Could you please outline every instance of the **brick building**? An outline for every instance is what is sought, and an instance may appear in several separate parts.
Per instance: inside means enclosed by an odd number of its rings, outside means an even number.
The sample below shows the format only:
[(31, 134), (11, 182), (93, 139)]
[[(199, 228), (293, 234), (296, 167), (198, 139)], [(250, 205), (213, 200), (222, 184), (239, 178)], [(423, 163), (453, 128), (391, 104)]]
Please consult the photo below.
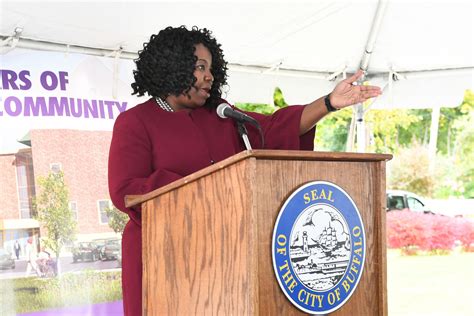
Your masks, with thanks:
[(62, 170), (69, 193), (70, 207), (77, 221), (77, 240), (91, 240), (97, 238), (108, 238), (117, 236), (109, 226), (105, 210), (111, 203), (108, 192), (107, 175), (107, 166), (108, 154), (112, 133), (108, 131), (87, 131), (56, 129), (40, 129), (31, 131), (20, 141), (31, 148), (20, 149), (17, 153), (5, 154), (0, 155), (0, 198), (2, 202), (0, 206), (0, 247), (11, 248), (15, 239), (19, 239), (22, 245), (26, 244), (26, 239), (30, 236), (41, 237), (43, 229), (40, 223), (33, 218), (34, 212), (31, 202), (37, 191), (38, 177), (45, 176), (52, 171)]

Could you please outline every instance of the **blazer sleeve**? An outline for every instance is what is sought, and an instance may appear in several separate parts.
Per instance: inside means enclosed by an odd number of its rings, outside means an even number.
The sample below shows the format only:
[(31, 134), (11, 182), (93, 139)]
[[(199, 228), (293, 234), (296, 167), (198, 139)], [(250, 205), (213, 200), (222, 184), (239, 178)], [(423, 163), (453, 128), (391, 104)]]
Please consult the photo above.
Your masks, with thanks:
[(118, 116), (114, 125), (109, 155), (108, 166), (108, 179), (110, 196), (114, 205), (120, 210), (127, 213), (134, 220), (139, 224), (141, 215), (141, 206), (126, 209), (124, 199), (126, 195), (136, 195), (147, 193), (176, 180), (182, 177), (182, 176), (168, 170), (162, 169), (153, 170), (153, 165), (152, 146), (149, 133), (147, 132), (145, 123), (138, 117), (134, 111), (128, 111), (122, 113)]
[[(295, 105), (280, 109), (271, 115), (266, 115), (250, 112), (244, 112), (253, 117), (260, 123), (263, 133), (265, 143), (263, 148), (267, 149), (306, 150), (313, 150), (314, 148), (315, 127), (314, 127), (306, 133), (300, 136), (299, 132), (301, 116), (305, 106)], [(257, 128), (254, 127), (246, 123), (252, 144), (259, 144), (259, 146), (254, 148), (262, 148), (260, 135)]]

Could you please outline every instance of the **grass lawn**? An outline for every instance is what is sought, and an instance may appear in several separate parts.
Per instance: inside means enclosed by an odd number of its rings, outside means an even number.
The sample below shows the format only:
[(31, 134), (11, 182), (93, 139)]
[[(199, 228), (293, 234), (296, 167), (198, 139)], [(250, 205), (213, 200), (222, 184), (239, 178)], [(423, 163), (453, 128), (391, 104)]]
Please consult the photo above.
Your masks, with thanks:
[[(388, 304), (389, 316), (408, 316), (412, 315), (421, 316), (425, 315), (434, 316), (439, 315), (470, 316), (474, 315), (474, 253), (461, 253), (457, 252), (447, 255), (437, 255), (401, 256), (397, 250), (388, 250)], [(58, 279), (47, 279), (25, 278), (0, 281), (0, 315), (14, 315), (14, 311), (22, 313), (40, 310), (45, 310), (55, 307), (93, 304), (94, 303), (115, 301), (121, 298), (120, 273), (96, 273), (91, 270), (80, 274), (65, 275)]]
[(12, 315), (37, 311), (42, 311), (58, 307), (91, 305), (95, 303), (110, 302), (116, 301), (122, 299), (121, 280), (121, 276), (120, 272), (98, 272), (90, 270), (85, 270), (80, 273), (68, 273), (56, 278), (34, 278), (36, 277), (1, 280), (0, 287), (0, 315)]
[(401, 256), (398, 251), (389, 250), (387, 255), (388, 259), (388, 308), (390, 316), (425, 315), (433, 316), (438, 315), (474, 315), (474, 253), (461, 253), (457, 252), (447, 255), (437, 255)]

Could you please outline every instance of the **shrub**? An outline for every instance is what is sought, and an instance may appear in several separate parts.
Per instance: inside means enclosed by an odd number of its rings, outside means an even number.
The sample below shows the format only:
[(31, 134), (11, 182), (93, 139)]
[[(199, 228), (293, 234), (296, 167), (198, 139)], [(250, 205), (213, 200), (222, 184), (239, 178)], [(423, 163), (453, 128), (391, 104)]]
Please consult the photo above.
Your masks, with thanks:
[(422, 245), (426, 245), (426, 234), (423, 233), (424, 227), (423, 218), (416, 213), (407, 211), (394, 211), (387, 213), (387, 235), (388, 239), (387, 242), (389, 248), (400, 248), (404, 253), (408, 254), (414, 251)]
[(455, 226), (455, 232), (457, 240), (461, 243), (461, 245), (465, 251), (470, 252), (474, 252), (474, 221), (468, 219), (462, 218), (454, 218)]
[(418, 213), (405, 210), (406, 211), (392, 211), (387, 213), (387, 243), (389, 248), (400, 248), (404, 254), (416, 254), (419, 250), (437, 254), (448, 252), (454, 248), (456, 241), (460, 243), (466, 251), (474, 251), (474, 222), (468, 219), (447, 217), (447, 216)]
[(395, 189), (411, 191), (426, 197), (430, 197), (432, 195), (436, 181), (436, 175), (429, 169), (430, 161), (428, 149), (426, 146), (414, 143), (412, 147), (399, 149), (398, 153), (394, 157), (392, 161), (388, 165), (388, 180), (390, 189)]

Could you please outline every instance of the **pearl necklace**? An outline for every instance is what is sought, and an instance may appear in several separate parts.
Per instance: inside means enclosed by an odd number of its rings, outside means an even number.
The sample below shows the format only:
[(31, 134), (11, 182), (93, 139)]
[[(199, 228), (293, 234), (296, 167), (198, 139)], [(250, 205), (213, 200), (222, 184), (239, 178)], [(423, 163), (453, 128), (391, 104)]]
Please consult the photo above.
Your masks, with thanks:
[(169, 103), (159, 97), (156, 97), (155, 99), (158, 105), (165, 111), (170, 112), (174, 112), (173, 108), (169, 105)]

